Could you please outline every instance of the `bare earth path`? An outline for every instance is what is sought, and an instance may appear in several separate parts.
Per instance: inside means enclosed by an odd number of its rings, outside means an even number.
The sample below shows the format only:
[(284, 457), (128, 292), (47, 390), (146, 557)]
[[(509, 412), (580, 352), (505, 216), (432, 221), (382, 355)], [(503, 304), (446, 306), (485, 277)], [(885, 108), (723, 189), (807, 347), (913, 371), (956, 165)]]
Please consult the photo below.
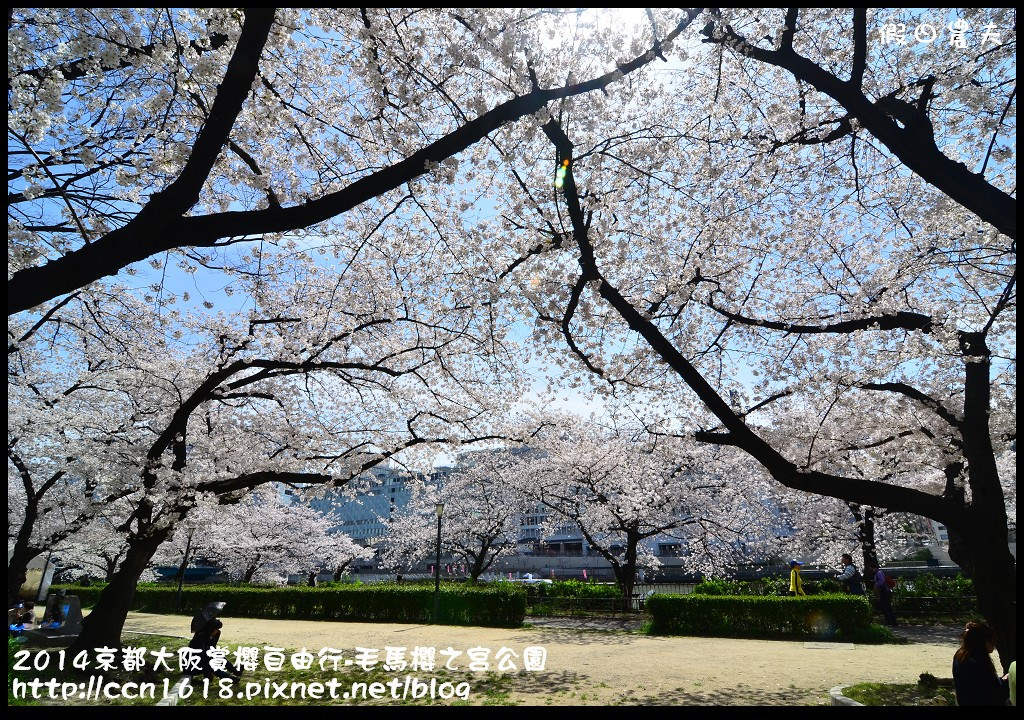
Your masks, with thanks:
[[(452, 648), (463, 651), (480, 646), (495, 652), (504, 645), (521, 655), (526, 646), (543, 646), (548, 653), (544, 672), (518, 673), (509, 699), (524, 705), (598, 705), (617, 704), (700, 705), (827, 705), (829, 688), (864, 681), (914, 683), (922, 672), (948, 678), (959, 628), (939, 626), (928, 630), (903, 630), (913, 640), (907, 645), (863, 645), (684, 637), (655, 637), (620, 631), (583, 630), (570, 627), (535, 627), (518, 629), (274, 620), (235, 618), (224, 616), (224, 641), (295, 649), (305, 647), (315, 653), (322, 647), (336, 647), (352, 658), (356, 647), (380, 649), (381, 660), (386, 646)], [(189, 637), (189, 617), (131, 613), (125, 626), (126, 630)], [(454, 662), (465, 670), (468, 657), (464, 654)]]

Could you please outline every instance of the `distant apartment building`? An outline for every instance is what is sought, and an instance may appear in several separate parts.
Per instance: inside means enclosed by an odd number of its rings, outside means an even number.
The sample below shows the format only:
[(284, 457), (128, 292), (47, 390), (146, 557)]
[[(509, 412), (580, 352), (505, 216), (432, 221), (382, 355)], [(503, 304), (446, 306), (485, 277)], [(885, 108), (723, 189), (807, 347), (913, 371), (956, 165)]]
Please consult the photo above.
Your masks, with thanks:
[(411, 498), (411, 481), (435, 482), (450, 469), (440, 467), (429, 477), (383, 464), (372, 469), (357, 479), (366, 488), (353, 494), (342, 489), (330, 489), (323, 496), (310, 501), (308, 505), (336, 522), (330, 530), (345, 533), (360, 545), (372, 546), (383, 538), (387, 531), (386, 521), (404, 510)]

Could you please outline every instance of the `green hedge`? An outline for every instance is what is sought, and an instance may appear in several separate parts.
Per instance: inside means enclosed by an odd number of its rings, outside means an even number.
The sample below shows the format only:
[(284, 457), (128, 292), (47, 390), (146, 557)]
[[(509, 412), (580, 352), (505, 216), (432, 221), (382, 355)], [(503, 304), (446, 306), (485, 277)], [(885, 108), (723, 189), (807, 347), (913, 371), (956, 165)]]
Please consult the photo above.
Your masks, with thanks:
[(716, 596), (701, 594), (677, 595), (655, 594), (647, 600), (645, 607), (652, 616), (651, 633), (662, 634), (777, 638), (795, 638), (814, 637), (861, 642), (883, 640), (871, 628), (871, 607), (865, 598), (846, 595), (824, 595), (796, 597), (754, 596)]
[(622, 597), (622, 590), (615, 584), (598, 583), (575, 580), (566, 580), (547, 583), (539, 583), (525, 584), (529, 605), (548, 598), (606, 599), (613, 599)]
[[(371, 585), (356, 585), (344, 588), (296, 587), (262, 587), (219, 585), (201, 585), (185, 586), (182, 591), (181, 614), (192, 614), (212, 601), (226, 602), (225, 616), (282, 619), (426, 623), (432, 620), (434, 601), (433, 587), (399, 585), (391, 583), (378, 583)], [(498, 627), (519, 627), (525, 615), (526, 595), (523, 589), (510, 584), (481, 587), (466, 584), (442, 583), (440, 592), (439, 624), (474, 625)], [(141, 585), (136, 589), (132, 610), (156, 613), (177, 613), (177, 588), (173, 586)], [(78, 596), (83, 606), (94, 606), (103, 587), (58, 586)]]
[(928, 573), (906, 578), (901, 578), (893, 592), (892, 605), (894, 611), (904, 619), (913, 619), (960, 622), (980, 616), (972, 580), (961, 575), (951, 578), (941, 578)]
[[(711, 595), (774, 596), (789, 596), (790, 581), (788, 576), (781, 578), (765, 578), (749, 581), (737, 581), (725, 579), (714, 578), (706, 580), (695, 586), (693, 592), (697, 594)], [(837, 581), (827, 578), (812, 580), (802, 579), (802, 588), (807, 595), (834, 594), (842, 591), (841, 584)]]
[(942, 578), (930, 573), (923, 573), (912, 577), (901, 578), (894, 592), (894, 597), (953, 597), (969, 599), (975, 599), (975, 590), (972, 580), (960, 574), (953, 578)]

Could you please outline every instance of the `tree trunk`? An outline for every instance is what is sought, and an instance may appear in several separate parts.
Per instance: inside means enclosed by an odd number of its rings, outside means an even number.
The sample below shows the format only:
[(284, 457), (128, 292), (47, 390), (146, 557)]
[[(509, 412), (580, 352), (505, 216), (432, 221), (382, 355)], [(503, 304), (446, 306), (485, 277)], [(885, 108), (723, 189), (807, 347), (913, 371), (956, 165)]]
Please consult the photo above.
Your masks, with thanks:
[(168, 527), (152, 531), (144, 537), (133, 536), (128, 539), (129, 548), (124, 559), (106, 587), (102, 591), (93, 610), (83, 620), (81, 633), (69, 649), (70, 654), (101, 647), (120, 647), (122, 630), (127, 614), (131, 608), (137, 583), (158, 548), (172, 532)]
[(620, 582), (623, 594), (624, 608), (627, 611), (631, 609), (632, 597), (636, 577), (637, 559), (637, 547), (640, 540), (639, 536), (633, 533), (627, 532), (627, 541), (623, 564), (623, 570)]
[(849, 506), (857, 522), (857, 537), (860, 544), (863, 562), (862, 568), (879, 567), (874, 528), (875, 508), (871, 507), (863, 508), (859, 505), (850, 502)]
[(468, 566), (471, 582), (476, 583), (480, 575), (490, 566), (490, 562), (485, 563), (486, 551), (484, 551), (478, 556), (469, 555), (470, 562)]
[(254, 564), (247, 568), (243, 575), (242, 582), (245, 583), (250, 583), (254, 575), (258, 568), (258, 566)]
[(467, 564), (472, 582), (477, 582), (478, 578), (491, 567), (498, 554), (502, 548), (502, 544), (495, 549), (491, 541), (482, 542), (482, 546), (479, 554), (468, 553), (466, 559), (470, 561)]
[(1011, 661), (1016, 660), (1016, 563), (999, 528), (990, 528), (975, 522), (975, 526), (962, 534), (949, 530), (950, 538), (949, 552), (951, 557), (973, 581), (980, 613), (996, 634), (996, 645), (1000, 662), (1005, 673)]
[(115, 573), (117, 565), (117, 558), (112, 559), (107, 559), (104, 570), (104, 582), (110, 583)]

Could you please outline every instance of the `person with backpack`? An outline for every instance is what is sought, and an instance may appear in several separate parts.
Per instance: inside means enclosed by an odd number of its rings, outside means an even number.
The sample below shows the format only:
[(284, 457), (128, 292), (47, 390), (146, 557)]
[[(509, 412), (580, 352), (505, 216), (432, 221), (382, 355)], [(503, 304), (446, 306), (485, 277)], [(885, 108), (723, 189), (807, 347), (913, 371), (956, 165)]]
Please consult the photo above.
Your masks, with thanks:
[(841, 557), (842, 572), (835, 576), (842, 584), (845, 591), (851, 594), (860, 596), (864, 595), (863, 577), (853, 563), (852, 555), (844, 553)]
[(895, 584), (895, 580), (889, 577), (883, 572), (881, 568), (876, 565), (867, 567), (866, 570), (870, 573), (876, 598), (878, 599), (879, 607), (885, 618), (887, 624), (895, 627), (898, 623), (892, 609), (892, 591)]

